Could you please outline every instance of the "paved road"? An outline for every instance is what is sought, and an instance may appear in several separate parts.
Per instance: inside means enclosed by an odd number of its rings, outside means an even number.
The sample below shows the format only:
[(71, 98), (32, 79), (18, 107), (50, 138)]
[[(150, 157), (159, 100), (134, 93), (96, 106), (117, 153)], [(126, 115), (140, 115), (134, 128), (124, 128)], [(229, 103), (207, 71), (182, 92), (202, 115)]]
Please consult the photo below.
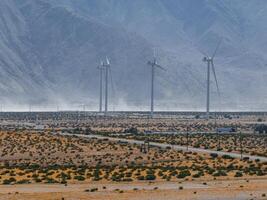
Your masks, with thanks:
[[(172, 149), (178, 150), (195, 152), (200, 153), (204, 153), (208, 154), (215, 153), (219, 155), (219, 156), (228, 155), (234, 158), (241, 158), (241, 154), (239, 153), (228, 152), (218, 151), (206, 149), (189, 147), (188, 149), (188, 151), (186, 146), (175, 145), (167, 144), (162, 143), (150, 142), (150, 146), (151, 145), (163, 148), (172, 147)], [(114, 141), (129, 142), (127, 143), (134, 144), (142, 144), (145, 142), (143, 141), (129, 139), (119, 138), (109, 137), (97, 135), (91, 135), (73, 134), (61, 133), (61, 135), (75, 136), (87, 138), (110, 139), (108, 140)], [(254, 156), (243, 154), (243, 157), (247, 157), (251, 160), (254, 160), (259, 159), (260, 161), (267, 162), (267, 157), (255, 156)]]

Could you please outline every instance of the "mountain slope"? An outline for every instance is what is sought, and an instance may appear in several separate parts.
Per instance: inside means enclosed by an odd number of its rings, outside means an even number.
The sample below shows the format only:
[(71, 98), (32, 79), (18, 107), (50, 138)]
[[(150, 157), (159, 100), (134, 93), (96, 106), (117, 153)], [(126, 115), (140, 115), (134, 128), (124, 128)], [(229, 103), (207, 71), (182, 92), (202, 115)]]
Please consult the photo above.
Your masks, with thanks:
[[(267, 47), (267, 40), (265, 36), (267, 32), (266, 23), (267, 15), (265, 11), (267, 7), (267, 2), (259, 0), (251, 1), (238, 0), (234, 3), (230, 0), (144, 0), (76, 0), (2, 0), (0, 4), (0, 81), (1, 103), (6, 104), (65, 104), (69, 106), (85, 104), (90, 108), (97, 108), (98, 92), (98, 75), (97, 64), (107, 56), (111, 59), (114, 87), (110, 86), (110, 93), (112, 109), (120, 109), (125, 106), (129, 109), (138, 108), (148, 109), (149, 103), (150, 70), (146, 63), (152, 56), (153, 48), (156, 47), (159, 63), (166, 68), (167, 72), (157, 71), (156, 84), (156, 106), (160, 109), (203, 109), (205, 105), (205, 90), (206, 66), (201, 60), (203, 56), (202, 52), (212, 54), (219, 40), (223, 40), (215, 60), (222, 96), (222, 109), (261, 109), (267, 107), (264, 103), (266, 98), (261, 92), (267, 88), (265, 78), (267, 73), (266, 68), (267, 58), (264, 53)], [(219, 100), (213, 83), (212, 85), (212, 105), (214, 109), (219, 109)]]

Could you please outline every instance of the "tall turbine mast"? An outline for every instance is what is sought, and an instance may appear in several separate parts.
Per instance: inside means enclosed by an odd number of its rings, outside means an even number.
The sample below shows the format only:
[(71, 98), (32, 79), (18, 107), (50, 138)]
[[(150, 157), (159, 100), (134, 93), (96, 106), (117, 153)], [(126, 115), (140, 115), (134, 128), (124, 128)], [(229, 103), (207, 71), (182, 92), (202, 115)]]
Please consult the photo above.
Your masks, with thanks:
[(214, 58), (220, 45), (222, 40), (221, 39), (217, 46), (211, 58), (210, 56), (209, 56), (205, 54), (205, 58), (204, 56), (203, 61), (207, 63), (207, 91), (206, 108), (206, 118), (209, 119), (210, 117), (210, 72), (212, 68), (213, 75), (216, 83), (216, 86), (219, 97), (220, 99), (220, 93), (217, 78), (215, 69), (213, 59), (214, 61)]
[(208, 57), (204, 57), (203, 60), (205, 62), (207, 62), (207, 87), (206, 102), (206, 118), (209, 119), (210, 115), (209, 117), (210, 107), (210, 68), (211, 58), (207, 56)]
[(102, 98), (103, 94), (103, 72), (105, 69), (104, 63), (102, 60), (100, 63), (100, 66), (97, 67), (100, 73), (99, 76), (100, 74), (100, 84), (99, 88), (100, 90), (100, 94), (99, 99), (100, 97), (99, 102), (99, 111), (101, 114), (102, 110), (102, 104), (103, 96)]
[(151, 118), (153, 118), (154, 112), (154, 85), (155, 73), (155, 69), (156, 67), (162, 70), (166, 71), (166, 69), (159, 65), (158, 64), (156, 58), (155, 49), (154, 52), (153, 59), (152, 61), (148, 61), (148, 63), (147, 64), (151, 66), (151, 103), (150, 114)]
[(105, 70), (105, 114), (107, 114), (108, 110), (108, 80), (109, 74), (108, 74), (110, 66), (110, 62), (108, 58), (106, 56), (106, 64), (104, 64)]

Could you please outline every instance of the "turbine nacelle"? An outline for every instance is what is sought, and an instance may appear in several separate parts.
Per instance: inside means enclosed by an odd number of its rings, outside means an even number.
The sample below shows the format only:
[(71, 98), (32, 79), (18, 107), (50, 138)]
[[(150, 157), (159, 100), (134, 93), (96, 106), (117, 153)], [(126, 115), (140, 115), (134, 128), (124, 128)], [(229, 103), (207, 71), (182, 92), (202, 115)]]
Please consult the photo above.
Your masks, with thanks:
[(202, 59), (204, 63), (205, 62), (210, 62), (214, 59), (213, 58), (206, 56)]
[(105, 68), (105, 65), (103, 61), (101, 61), (99, 67), (98, 65), (97, 69), (102, 70)]
[(108, 58), (106, 56), (106, 62), (105, 62), (101, 60), (100, 64), (101, 65), (96, 68), (100, 69), (105, 69), (106, 67), (110, 67), (110, 62)]
[(156, 64), (156, 62), (154, 61), (148, 61), (147, 64), (153, 66), (157, 65)]
[(164, 71), (168, 71), (167, 70), (158, 64), (157, 64), (156, 60), (152, 61), (149, 61), (146, 63), (152, 67), (156, 67)]

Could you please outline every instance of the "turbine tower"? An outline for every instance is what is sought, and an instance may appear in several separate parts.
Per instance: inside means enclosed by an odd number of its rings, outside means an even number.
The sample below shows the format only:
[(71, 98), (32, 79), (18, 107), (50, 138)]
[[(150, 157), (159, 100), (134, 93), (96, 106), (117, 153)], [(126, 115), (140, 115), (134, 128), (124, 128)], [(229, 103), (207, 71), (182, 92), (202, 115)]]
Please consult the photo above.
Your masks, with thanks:
[(217, 46), (212, 56), (213, 57), (211, 57), (206, 54), (204, 54), (205, 56), (203, 59), (203, 61), (207, 63), (207, 88), (206, 111), (206, 118), (209, 119), (210, 117), (210, 71), (212, 70), (216, 85), (217, 91), (220, 99), (220, 93), (217, 78), (215, 69), (213, 59), (214, 61), (214, 58), (220, 45), (222, 40), (221, 39)]
[(110, 62), (108, 58), (106, 56), (106, 63), (102, 62), (101, 61), (101, 65), (97, 68), (100, 70), (100, 98), (99, 107), (99, 111), (102, 112), (102, 95), (103, 91), (102, 93), (103, 85), (103, 71), (105, 75), (105, 103), (104, 101), (105, 105), (104, 109), (105, 115), (106, 115), (108, 111), (108, 88), (109, 84), (108, 82), (110, 67)]
[(103, 93), (103, 73), (105, 69), (105, 66), (103, 61), (101, 61), (100, 64), (101, 65), (96, 68), (99, 70), (100, 74), (99, 73), (100, 77), (100, 87), (99, 85), (100, 92), (99, 106), (99, 110), (100, 114), (102, 111), (102, 107)]
[(106, 64), (104, 64), (105, 68), (105, 114), (107, 114), (108, 110), (108, 78), (109, 74), (108, 73), (110, 69), (110, 62), (108, 58), (106, 56)]
[(151, 118), (153, 118), (154, 110), (154, 86), (155, 72), (155, 68), (158, 68), (164, 71), (166, 71), (166, 69), (161, 66), (157, 63), (155, 52), (155, 51), (154, 49), (154, 54), (153, 59), (152, 61), (148, 61), (148, 63), (147, 64), (151, 66), (151, 105), (150, 114)]

